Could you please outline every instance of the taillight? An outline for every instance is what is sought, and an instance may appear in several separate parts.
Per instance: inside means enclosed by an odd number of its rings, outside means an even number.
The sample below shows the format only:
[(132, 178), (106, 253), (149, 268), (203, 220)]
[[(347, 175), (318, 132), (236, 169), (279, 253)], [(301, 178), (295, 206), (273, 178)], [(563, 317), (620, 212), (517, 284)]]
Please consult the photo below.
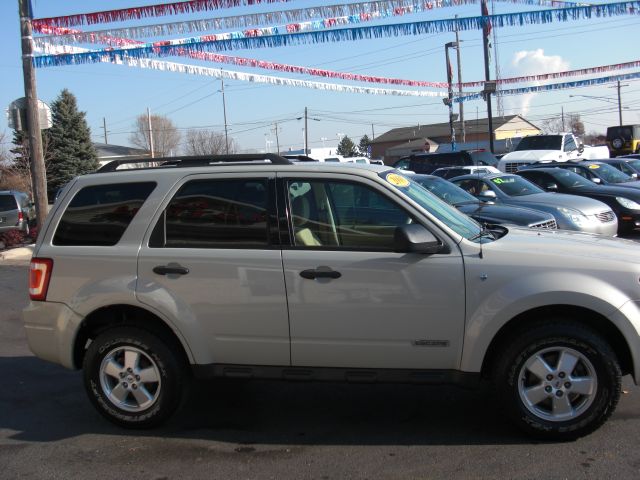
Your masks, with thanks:
[(18, 223), (15, 225), (18, 225), (23, 222), (24, 218), (23, 212), (21, 211), (19, 211), (18, 214)]
[(30, 265), (29, 286), (29, 291), (30, 299), (34, 301), (45, 301), (53, 266), (53, 260), (46, 258), (32, 258)]

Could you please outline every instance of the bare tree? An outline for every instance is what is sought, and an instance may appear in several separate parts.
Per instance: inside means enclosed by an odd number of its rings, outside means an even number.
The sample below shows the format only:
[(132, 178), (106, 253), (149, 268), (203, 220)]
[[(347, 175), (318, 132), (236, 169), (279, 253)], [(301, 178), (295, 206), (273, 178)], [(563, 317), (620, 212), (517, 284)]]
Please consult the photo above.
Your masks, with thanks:
[(556, 117), (550, 118), (542, 122), (541, 126), (544, 133), (551, 134), (567, 131), (572, 132), (575, 136), (580, 136), (584, 135), (585, 131), (584, 125), (579, 114), (567, 114), (563, 123), (562, 117)]
[[(190, 129), (186, 133), (183, 149), (186, 155), (212, 155), (227, 154), (226, 142), (224, 133), (212, 131)], [(238, 149), (234, 140), (229, 137), (229, 154), (236, 153)]]
[[(0, 134), (0, 166), (1, 170), (0, 179), (0, 189), (12, 189), (32, 193), (32, 177), (29, 144), (28, 139), (21, 131), (14, 131), (14, 135), (13, 142), (14, 148), (9, 150), (2, 148), (6, 142), (6, 134)], [(50, 139), (48, 135), (42, 134), (42, 144), (45, 167), (48, 168), (52, 155), (50, 145)], [(49, 173), (46, 178), (52, 178)]]
[[(157, 157), (171, 156), (177, 153), (177, 148), (180, 142), (180, 134), (177, 128), (169, 118), (158, 115), (151, 115), (151, 126), (154, 150), (154, 155)], [(150, 134), (148, 124), (148, 119), (146, 113), (138, 116), (133, 127), (133, 132), (129, 139), (131, 143), (139, 147), (151, 151)]]

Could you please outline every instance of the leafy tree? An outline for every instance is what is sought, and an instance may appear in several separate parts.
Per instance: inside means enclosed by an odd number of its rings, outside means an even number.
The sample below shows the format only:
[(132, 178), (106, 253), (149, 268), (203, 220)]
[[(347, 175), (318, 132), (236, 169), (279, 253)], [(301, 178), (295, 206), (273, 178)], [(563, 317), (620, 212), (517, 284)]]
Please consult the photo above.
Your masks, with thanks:
[[(5, 167), (5, 175), (10, 179), (11, 187), (4, 181), (2, 188), (21, 190), (32, 194), (32, 178), (31, 163), (29, 141), (24, 132), (19, 130), (14, 130), (12, 139), (13, 147), (9, 150), (10, 155), (5, 154), (4, 159)], [(41, 130), (43, 155), (46, 170), (51, 159), (50, 138)]]
[(85, 112), (78, 111), (76, 97), (65, 88), (51, 105), (52, 119), (52, 127), (44, 132), (44, 136), (47, 140), (50, 159), (46, 164), (47, 172), (48, 195), (52, 195), (74, 177), (95, 171), (99, 165), (96, 151), (91, 140), (91, 133), (85, 119)]
[[(150, 118), (154, 150), (154, 157), (166, 157), (177, 153), (177, 148), (180, 142), (180, 134), (178, 130), (171, 120), (167, 117), (158, 115), (151, 115)], [(151, 145), (148, 125), (149, 121), (146, 114), (142, 114), (137, 117), (133, 128), (133, 132), (129, 139), (131, 143), (141, 148), (151, 151)]]
[(344, 136), (338, 145), (336, 153), (344, 157), (351, 157), (357, 155), (357, 151), (356, 146), (352, 140), (348, 136)]
[(369, 156), (369, 146), (371, 141), (367, 135), (366, 134), (362, 136), (358, 145), (358, 150), (360, 155), (365, 156)]
[[(224, 133), (211, 131), (193, 129), (186, 132), (184, 144), (184, 151), (186, 155), (215, 155), (227, 153), (227, 147)], [(234, 139), (228, 138), (228, 154), (236, 153), (238, 149)]]

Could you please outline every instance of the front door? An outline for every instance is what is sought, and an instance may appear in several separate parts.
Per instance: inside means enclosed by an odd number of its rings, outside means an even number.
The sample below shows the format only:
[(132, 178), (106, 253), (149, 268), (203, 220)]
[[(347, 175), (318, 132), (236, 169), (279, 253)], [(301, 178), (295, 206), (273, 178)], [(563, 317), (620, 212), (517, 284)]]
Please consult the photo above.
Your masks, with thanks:
[(293, 247), (282, 250), (290, 320), (292, 366), (418, 369), (457, 369), (461, 353), (464, 326), (465, 302), (463, 261), (456, 247), (448, 254), (424, 255), (393, 252), (393, 237), (396, 226), (416, 222), (416, 216), (405, 209), (381, 186), (375, 182), (344, 175), (326, 176), (309, 174), (285, 177), (279, 187), (286, 191)]

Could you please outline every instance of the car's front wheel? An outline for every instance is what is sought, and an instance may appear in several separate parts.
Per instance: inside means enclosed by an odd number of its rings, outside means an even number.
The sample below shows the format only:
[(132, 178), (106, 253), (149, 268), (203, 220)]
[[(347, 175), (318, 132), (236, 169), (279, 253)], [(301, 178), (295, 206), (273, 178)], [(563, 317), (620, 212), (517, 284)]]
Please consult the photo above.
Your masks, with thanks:
[(603, 338), (592, 330), (577, 323), (550, 318), (547, 322), (538, 324), (513, 336), (495, 370), (494, 381), (509, 414), (516, 425), (528, 433), (546, 439), (569, 440), (588, 434), (602, 425), (615, 409), (621, 393), (621, 370), (614, 352)]
[(87, 350), (83, 364), (85, 385), (89, 398), (98, 411), (108, 419), (121, 426), (133, 428), (146, 428), (155, 426), (166, 420), (175, 410), (181, 401), (187, 380), (186, 369), (180, 358), (173, 353), (166, 343), (155, 335), (142, 329), (131, 327), (119, 327), (106, 331), (95, 338)]

